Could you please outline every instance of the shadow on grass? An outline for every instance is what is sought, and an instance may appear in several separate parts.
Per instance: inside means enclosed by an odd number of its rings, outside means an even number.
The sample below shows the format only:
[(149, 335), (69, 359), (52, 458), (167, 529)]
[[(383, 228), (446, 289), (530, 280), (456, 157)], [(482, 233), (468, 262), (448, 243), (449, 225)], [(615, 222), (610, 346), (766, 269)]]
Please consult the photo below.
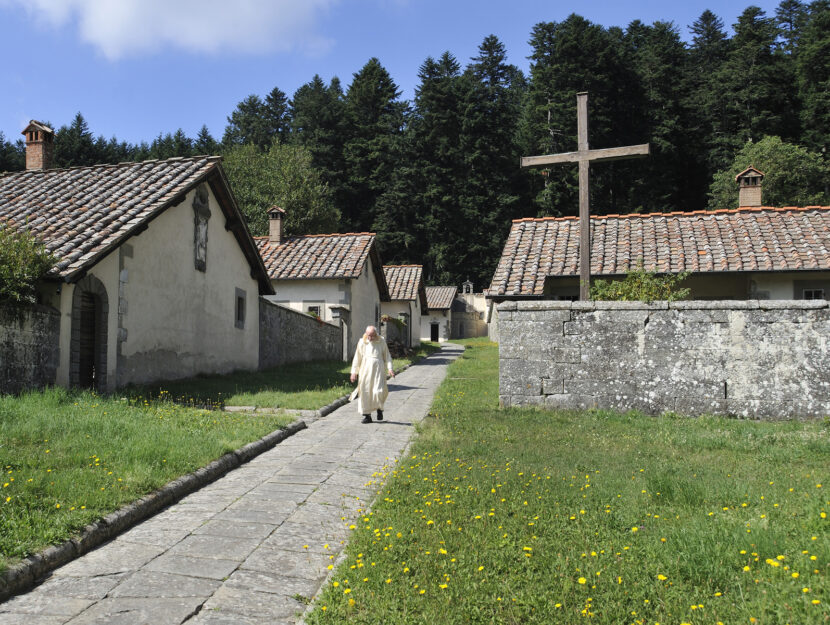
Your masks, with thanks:
[(349, 387), (349, 366), (342, 361), (311, 361), (284, 365), (259, 371), (239, 371), (223, 375), (202, 375), (192, 378), (140, 386), (131, 386), (123, 389), (120, 394), (158, 400), (165, 400), (208, 407), (212, 406), (221, 407), (236, 397), (255, 396), (266, 393), (292, 394), (306, 392), (341, 390), (345, 393)]

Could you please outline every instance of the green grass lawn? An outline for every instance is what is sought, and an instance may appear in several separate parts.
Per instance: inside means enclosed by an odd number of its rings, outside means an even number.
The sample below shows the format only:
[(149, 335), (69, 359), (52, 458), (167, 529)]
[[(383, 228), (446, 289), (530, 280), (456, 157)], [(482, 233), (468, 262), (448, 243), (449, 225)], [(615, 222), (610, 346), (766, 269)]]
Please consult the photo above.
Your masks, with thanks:
[(390, 467), (377, 502), (352, 533), (345, 560), (317, 602), (308, 623), (470, 623), (733, 624), (826, 623), (830, 619), (828, 573), (830, 554), (828, 475), (830, 444), (828, 421), (766, 423), (713, 418), (650, 417), (606, 412), (572, 413), (497, 408), (497, 347), (481, 341), (470, 341), (465, 355), (451, 367), (409, 456)]
[[(167, 397), (181, 403), (203, 406), (248, 406), (295, 409), (317, 409), (352, 391), (353, 385), (349, 383), (350, 363), (335, 361), (315, 361), (281, 366), (257, 372), (239, 372), (228, 375), (210, 375), (156, 385), (129, 388), (125, 391), (134, 397)], [(393, 364), (397, 370), (441, 348), (437, 344), (423, 343), (410, 358), (393, 359)]]

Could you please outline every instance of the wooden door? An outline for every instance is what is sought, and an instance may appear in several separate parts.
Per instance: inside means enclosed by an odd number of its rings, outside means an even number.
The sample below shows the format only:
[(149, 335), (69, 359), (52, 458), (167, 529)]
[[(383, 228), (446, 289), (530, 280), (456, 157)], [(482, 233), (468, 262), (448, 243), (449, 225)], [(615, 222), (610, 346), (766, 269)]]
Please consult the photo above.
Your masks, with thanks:
[(439, 323), (431, 323), (430, 328), (430, 340), (433, 342), (439, 342)]
[(97, 309), (95, 296), (89, 293), (83, 293), (81, 297), (79, 327), (80, 331), (79, 352), (79, 374), (78, 383), (81, 388), (96, 388), (96, 365)]

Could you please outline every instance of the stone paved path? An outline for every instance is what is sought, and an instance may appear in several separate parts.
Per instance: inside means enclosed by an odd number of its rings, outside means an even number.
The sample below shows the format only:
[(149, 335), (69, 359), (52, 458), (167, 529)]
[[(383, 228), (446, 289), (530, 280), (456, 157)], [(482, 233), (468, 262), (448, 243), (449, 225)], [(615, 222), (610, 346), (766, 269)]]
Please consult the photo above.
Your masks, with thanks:
[(442, 350), (391, 380), (385, 422), (361, 425), (354, 404), (347, 404), (239, 468), (85, 556), (56, 570), (44, 583), (29, 592), (0, 604), (0, 625), (180, 625), (228, 625), (296, 623), (306, 606), (299, 599), (316, 594), (348, 537), (348, 524), (370, 505), (383, 469), (404, 451), (414, 431), (413, 425), (425, 417), (436, 389), (445, 376), (447, 364), (463, 351), (458, 345), (445, 345)]

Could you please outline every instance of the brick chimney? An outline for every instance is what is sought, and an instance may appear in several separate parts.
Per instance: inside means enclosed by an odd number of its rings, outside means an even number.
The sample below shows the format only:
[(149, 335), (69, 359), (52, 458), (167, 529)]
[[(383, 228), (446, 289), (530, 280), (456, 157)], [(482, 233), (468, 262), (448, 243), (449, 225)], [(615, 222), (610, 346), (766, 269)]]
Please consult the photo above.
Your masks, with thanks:
[(268, 210), (269, 222), (269, 239), (271, 243), (280, 243), (283, 237), (283, 224), (285, 213), (283, 209), (277, 206), (274, 206)]
[(54, 131), (50, 128), (39, 122), (32, 119), (25, 129), (20, 133), (25, 136), (26, 146), (26, 170), (40, 170), (52, 168), (53, 163), (53, 149)]
[(737, 175), (735, 179), (739, 186), (739, 207), (758, 207), (762, 206), (762, 192), (761, 183), (765, 174), (756, 169), (751, 164), (749, 167)]

